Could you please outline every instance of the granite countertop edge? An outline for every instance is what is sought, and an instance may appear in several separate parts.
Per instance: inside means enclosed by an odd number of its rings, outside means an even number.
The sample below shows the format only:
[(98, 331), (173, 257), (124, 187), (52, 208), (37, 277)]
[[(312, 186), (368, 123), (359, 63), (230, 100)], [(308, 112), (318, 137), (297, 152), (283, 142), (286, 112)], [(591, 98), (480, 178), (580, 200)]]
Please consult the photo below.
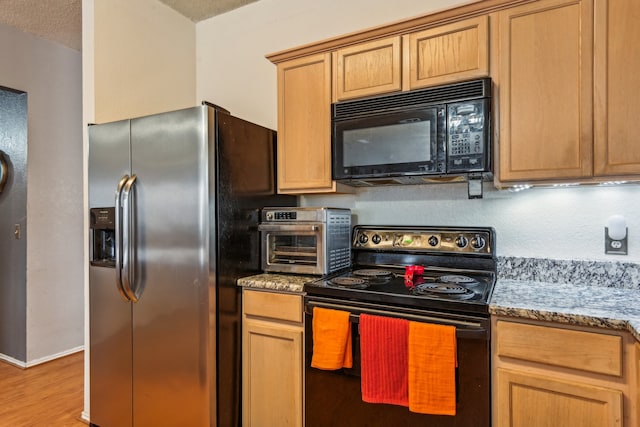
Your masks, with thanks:
[(237, 285), (245, 289), (265, 290), (292, 293), (302, 293), (303, 289), (304, 283), (319, 279), (315, 276), (294, 274), (263, 273), (238, 279)]
[(489, 314), (536, 320), (540, 320), (582, 326), (589, 326), (628, 331), (640, 342), (640, 291), (633, 289), (598, 287), (574, 284), (542, 282), (523, 280), (499, 280), (494, 288), (489, 307)]
[[(489, 306), (489, 314), (527, 319), (548, 321), (580, 326), (588, 326), (628, 331), (640, 342), (640, 291), (635, 289), (627, 289), (524, 280), (506, 279), (499, 279), (495, 285)], [(315, 276), (294, 274), (263, 273), (238, 279), (237, 284), (244, 289), (262, 290), (301, 294), (305, 283), (319, 279)]]

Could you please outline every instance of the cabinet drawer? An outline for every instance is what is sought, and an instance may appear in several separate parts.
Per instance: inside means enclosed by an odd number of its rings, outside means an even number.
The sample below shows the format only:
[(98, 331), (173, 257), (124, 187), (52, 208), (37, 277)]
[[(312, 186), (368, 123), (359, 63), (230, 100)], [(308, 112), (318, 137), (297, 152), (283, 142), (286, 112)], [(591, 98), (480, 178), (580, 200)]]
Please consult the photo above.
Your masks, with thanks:
[(272, 292), (256, 291), (247, 291), (245, 290), (243, 294), (244, 298), (244, 315), (253, 316), (301, 323), (303, 314), (302, 311), (302, 297), (297, 295), (285, 294)]
[(602, 374), (618, 376), (622, 376), (622, 338), (618, 336), (591, 332), (587, 332), (502, 321), (497, 321), (497, 355), (501, 357), (508, 357)]

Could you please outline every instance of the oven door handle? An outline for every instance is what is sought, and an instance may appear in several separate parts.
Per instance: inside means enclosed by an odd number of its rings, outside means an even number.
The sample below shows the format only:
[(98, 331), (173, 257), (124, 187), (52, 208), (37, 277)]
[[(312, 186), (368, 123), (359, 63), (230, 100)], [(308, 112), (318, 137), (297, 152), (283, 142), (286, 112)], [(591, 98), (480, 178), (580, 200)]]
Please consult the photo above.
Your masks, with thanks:
[(377, 309), (356, 307), (339, 304), (310, 301), (305, 304), (305, 312), (312, 316), (312, 311), (313, 307), (325, 308), (346, 311), (350, 312), (350, 321), (354, 323), (359, 323), (359, 314), (353, 313), (354, 310), (362, 313), (397, 318), (401, 318), (426, 323), (434, 323), (455, 326), (458, 334), (471, 338), (472, 337), (485, 338), (487, 335), (487, 329), (479, 322), (454, 319), (450, 319), (443, 317), (430, 316), (396, 312)]
[(317, 225), (301, 224), (287, 224), (286, 226), (282, 224), (259, 224), (258, 229), (261, 231), (289, 232), (316, 232), (321, 228)]

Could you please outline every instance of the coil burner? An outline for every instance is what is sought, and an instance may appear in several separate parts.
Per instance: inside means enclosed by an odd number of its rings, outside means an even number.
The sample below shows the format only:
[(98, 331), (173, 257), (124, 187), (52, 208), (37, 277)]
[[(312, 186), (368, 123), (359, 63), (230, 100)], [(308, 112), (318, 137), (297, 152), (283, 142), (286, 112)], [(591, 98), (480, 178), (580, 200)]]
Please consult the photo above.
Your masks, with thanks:
[(414, 295), (429, 296), (439, 296), (458, 299), (466, 299), (474, 296), (474, 292), (464, 286), (450, 283), (439, 283), (436, 282), (432, 283), (423, 283), (416, 286), (412, 289)]
[(391, 271), (380, 269), (358, 269), (360, 270), (355, 270), (351, 273), (355, 276), (358, 276), (366, 279), (373, 280), (386, 280), (391, 278), (395, 275)]
[(438, 282), (442, 283), (451, 284), (457, 284), (461, 285), (468, 286), (478, 285), (480, 283), (477, 280), (468, 276), (460, 275), (443, 275), (438, 278)]
[(359, 289), (363, 289), (368, 286), (366, 280), (360, 278), (352, 277), (336, 277), (329, 280), (329, 284), (335, 286), (349, 288)]

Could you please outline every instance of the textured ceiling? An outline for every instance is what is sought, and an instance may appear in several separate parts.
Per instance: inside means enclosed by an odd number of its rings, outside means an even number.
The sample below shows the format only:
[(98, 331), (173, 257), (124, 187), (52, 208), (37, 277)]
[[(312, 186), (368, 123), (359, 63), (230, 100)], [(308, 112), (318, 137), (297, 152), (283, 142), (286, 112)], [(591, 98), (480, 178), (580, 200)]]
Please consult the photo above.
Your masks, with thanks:
[(0, 22), (49, 40), (57, 42), (76, 50), (81, 50), (81, 33), (82, 29), (81, 20), (81, 0), (0, 0)]
[[(81, 51), (82, 27), (81, 0), (0, 0), (0, 22), (49, 40), (59, 43), (76, 50)], [(258, 0), (159, 0), (180, 13), (194, 22), (198, 22), (240, 7)]]
[(169, 6), (191, 20), (197, 22), (212, 17), (257, 1), (258, 0), (159, 0), (163, 3)]

